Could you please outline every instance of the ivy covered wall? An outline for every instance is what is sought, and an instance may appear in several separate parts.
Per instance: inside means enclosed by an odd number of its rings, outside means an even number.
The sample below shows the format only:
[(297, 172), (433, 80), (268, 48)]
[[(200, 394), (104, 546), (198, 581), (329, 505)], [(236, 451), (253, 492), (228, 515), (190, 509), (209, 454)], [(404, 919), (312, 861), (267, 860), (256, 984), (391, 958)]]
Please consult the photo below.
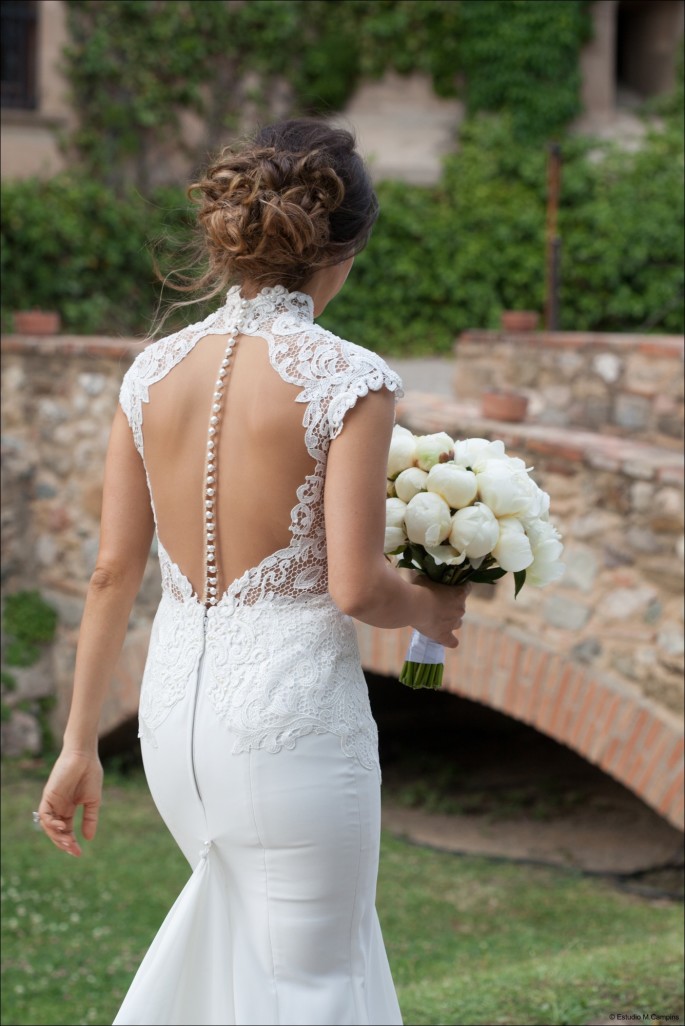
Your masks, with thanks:
[[(146, 334), (159, 297), (151, 252), (154, 241), (169, 237), (159, 254), (164, 271), (178, 265), (179, 248), (193, 220), (178, 172), (163, 165), (174, 185), (159, 187), (160, 153), (182, 146), (184, 121), (193, 113), (204, 128), (204, 143), (193, 152), (200, 157), (236, 133), (247, 110), (252, 117), (336, 110), (362, 78), (392, 71), (427, 73), (438, 92), (464, 96), (470, 114), (461, 126), (459, 151), (446, 160), (441, 181), (431, 189), (392, 182), (380, 183), (381, 214), (370, 245), (357, 259), (350, 283), (323, 318), (328, 328), (385, 353), (447, 352), (461, 329), (497, 326), (502, 308), (543, 308), (546, 141), (555, 136), (563, 155), (560, 221), (562, 244), (561, 328), (584, 330), (679, 332), (683, 330), (683, 66), (675, 92), (655, 106), (663, 121), (634, 153), (567, 134), (563, 126), (578, 110), (578, 53), (588, 31), (588, 4), (582, 0), (259, 0), (237, 5), (209, 0), (69, 0), (68, 10), (72, 41), (65, 59), (80, 124), (71, 140), (74, 169), (46, 183), (29, 180), (4, 185), (2, 200), (3, 327), (11, 327), (11, 311), (36, 306), (60, 311), (65, 329), (76, 333)], [(194, 306), (183, 318), (199, 320), (207, 311)]]
[(244, 125), (244, 114), (325, 113), (340, 109), (363, 77), (381, 76), (388, 68), (403, 74), (419, 71), (429, 75), (439, 95), (463, 95), (470, 110), (511, 110), (517, 137), (532, 143), (560, 130), (580, 109), (579, 52), (590, 31), (586, 0), (297, 0), (255, 0), (237, 5), (213, 0), (70, 0), (67, 6), (71, 44), (66, 53), (66, 68), (79, 125), (71, 139), (72, 151), (89, 171), (115, 188), (132, 181), (143, 191), (165, 179), (158, 157), (171, 143), (183, 148), (182, 114), (190, 112), (205, 122), (205, 147), (211, 149)]

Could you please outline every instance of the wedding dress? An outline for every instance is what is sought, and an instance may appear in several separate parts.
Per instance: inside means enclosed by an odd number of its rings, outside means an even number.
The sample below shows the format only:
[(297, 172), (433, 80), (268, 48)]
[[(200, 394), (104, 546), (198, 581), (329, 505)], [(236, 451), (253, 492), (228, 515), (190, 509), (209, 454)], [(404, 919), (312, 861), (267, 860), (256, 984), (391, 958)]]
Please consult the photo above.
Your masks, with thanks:
[(163, 592), (153, 625), (141, 692), (139, 723), (145, 772), (156, 805), (193, 871), (150, 947), (114, 1022), (121, 1024), (285, 1024), (335, 1026), (402, 1023), (375, 907), (380, 824), (378, 747), (352, 620), (336, 607), (328, 591), (324, 495), (328, 448), (343, 428), (345, 414), (370, 390), (385, 388), (401, 396), (401, 381), (376, 354), (340, 339), (314, 323), (311, 297), (279, 287), (267, 288), (248, 301), (234, 287), (224, 306), (201, 322), (146, 347), (123, 378), (120, 401), (145, 467), (155, 519)]

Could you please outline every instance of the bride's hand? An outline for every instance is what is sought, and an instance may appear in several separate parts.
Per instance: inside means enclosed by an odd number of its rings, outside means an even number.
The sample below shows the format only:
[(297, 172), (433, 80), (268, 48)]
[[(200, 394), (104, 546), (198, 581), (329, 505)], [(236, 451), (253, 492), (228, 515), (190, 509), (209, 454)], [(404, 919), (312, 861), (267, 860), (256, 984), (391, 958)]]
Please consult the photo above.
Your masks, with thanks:
[(96, 832), (99, 808), (101, 803), (103, 772), (98, 755), (64, 749), (56, 762), (45, 786), (39, 807), (40, 825), (52, 842), (62, 851), (78, 856), (82, 853), (75, 835), (75, 816), (78, 806), (83, 805), (82, 834), (85, 839), (92, 840)]
[(421, 620), (412, 625), (424, 636), (449, 648), (456, 648), (459, 642), (454, 632), (461, 627), (465, 611), (465, 604), (472, 587), (470, 583), (463, 585), (446, 585), (433, 582), (423, 574), (417, 573), (412, 583), (421, 587), (426, 593), (421, 614)]

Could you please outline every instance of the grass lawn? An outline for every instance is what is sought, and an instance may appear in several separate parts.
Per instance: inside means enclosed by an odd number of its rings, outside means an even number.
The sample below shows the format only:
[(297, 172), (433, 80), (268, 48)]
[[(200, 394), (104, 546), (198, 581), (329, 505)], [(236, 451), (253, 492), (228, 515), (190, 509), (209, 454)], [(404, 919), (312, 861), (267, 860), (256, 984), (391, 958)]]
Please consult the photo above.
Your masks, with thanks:
[[(640, 897), (615, 890), (610, 884), (564, 870), (437, 853), (385, 836), (377, 905), (406, 1024), (573, 1024), (637, 1014), (653, 1024), (683, 1012), (681, 904)], [(141, 957), (190, 872), (158, 816), (141, 775), (108, 777), (98, 838), (79, 861), (62, 855), (31, 827), (31, 810), (35, 807), (47, 772), (43, 766), (4, 766), (2, 794), (2, 1022), (11, 1026), (111, 1023)]]

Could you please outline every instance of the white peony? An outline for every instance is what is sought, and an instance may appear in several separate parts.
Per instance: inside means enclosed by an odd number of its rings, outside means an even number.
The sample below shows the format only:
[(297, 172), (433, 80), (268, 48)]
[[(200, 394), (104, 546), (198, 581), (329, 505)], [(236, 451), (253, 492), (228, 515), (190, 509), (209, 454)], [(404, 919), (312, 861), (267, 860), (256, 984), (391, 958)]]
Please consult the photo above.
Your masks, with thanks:
[(440, 495), (452, 509), (459, 509), (467, 505), (475, 498), (478, 489), (476, 475), (471, 471), (450, 462), (435, 464), (428, 473), (425, 487), (429, 491)]
[(440, 496), (431, 492), (420, 492), (411, 499), (406, 508), (404, 516), (405, 529), (408, 537), (411, 541), (426, 547), (436, 547), (448, 537), (451, 527), (451, 515), (449, 506)]
[(395, 492), (403, 501), (408, 503), (412, 498), (426, 487), (425, 483), (428, 476), (426, 472), (416, 467), (410, 467), (399, 474), (394, 483)]
[(458, 551), (450, 544), (442, 544), (435, 547), (426, 548), (426, 552), (431, 556), (436, 564), (459, 565), (465, 561), (466, 556)]
[(416, 437), (416, 461), (421, 470), (428, 471), (440, 460), (441, 455), (451, 458), (454, 448), (454, 442), (445, 432)]
[(528, 515), (533, 505), (533, 495), (530, 487), (531, 481), (526, 471), (510, 464), (509, 460), (494, 459), (486, 462), (483, 469), (476, 474), (479, 498), (488, 506), (497, 517), (524, 515)]
[(474, 437), (455, 442), (454, 457), (454, 462), (464, 467), (469, 467), (475, 470), (482, 468), (487, 459), (501, 459), (506, 458), (504, 444), (501, 440), (491, 441), (482, 438)]
[(407, 543), (407, 539), (404, 524), (404, 517), (407, 506), (401, 499), (395, 497), (386, 499), (386, 521), (384, 547), (384, 553), (391, 553)]
[(521, 480), (528, 497), (528, 502), (521, 514), (522, 519), (540, 519), (547, 520), (550, 506), (550, 496), (537, 485), (530, 476), (526, 474), (526, 478)]
[(395, 425), (392, 434), (388, 457), (387, 478), (394, 478), (402, 471), (414, 465), (416, 454), (416, 439), (412, 432), (399, 425)]
[(478, 502), (473, 505), (458, 510), (452, 517), (452, 525), (449, 537), (450, 544), (461, 553), (470, 558), (481, 558), (491, 553), (500, 536), (500, 529), (498, 520), (487, 506)]
[(533, 563), (533, 553), (529, 539), (520, 520), (515, 517), (502, 517), (499, 521), (499, 538), (492, 550), (492, 554), (501, 568), (509, 572), (517, 572), (527, 568)]
[(560, 558), (563, 552), (563, 546), (559, 532), (549, 521), (539, 520), (524, 522), (524, 527), (532, 548), (533, 562), (527, 569), (526, 582), (541, 587), (558, 580), (562, 577), (566, 569)]

